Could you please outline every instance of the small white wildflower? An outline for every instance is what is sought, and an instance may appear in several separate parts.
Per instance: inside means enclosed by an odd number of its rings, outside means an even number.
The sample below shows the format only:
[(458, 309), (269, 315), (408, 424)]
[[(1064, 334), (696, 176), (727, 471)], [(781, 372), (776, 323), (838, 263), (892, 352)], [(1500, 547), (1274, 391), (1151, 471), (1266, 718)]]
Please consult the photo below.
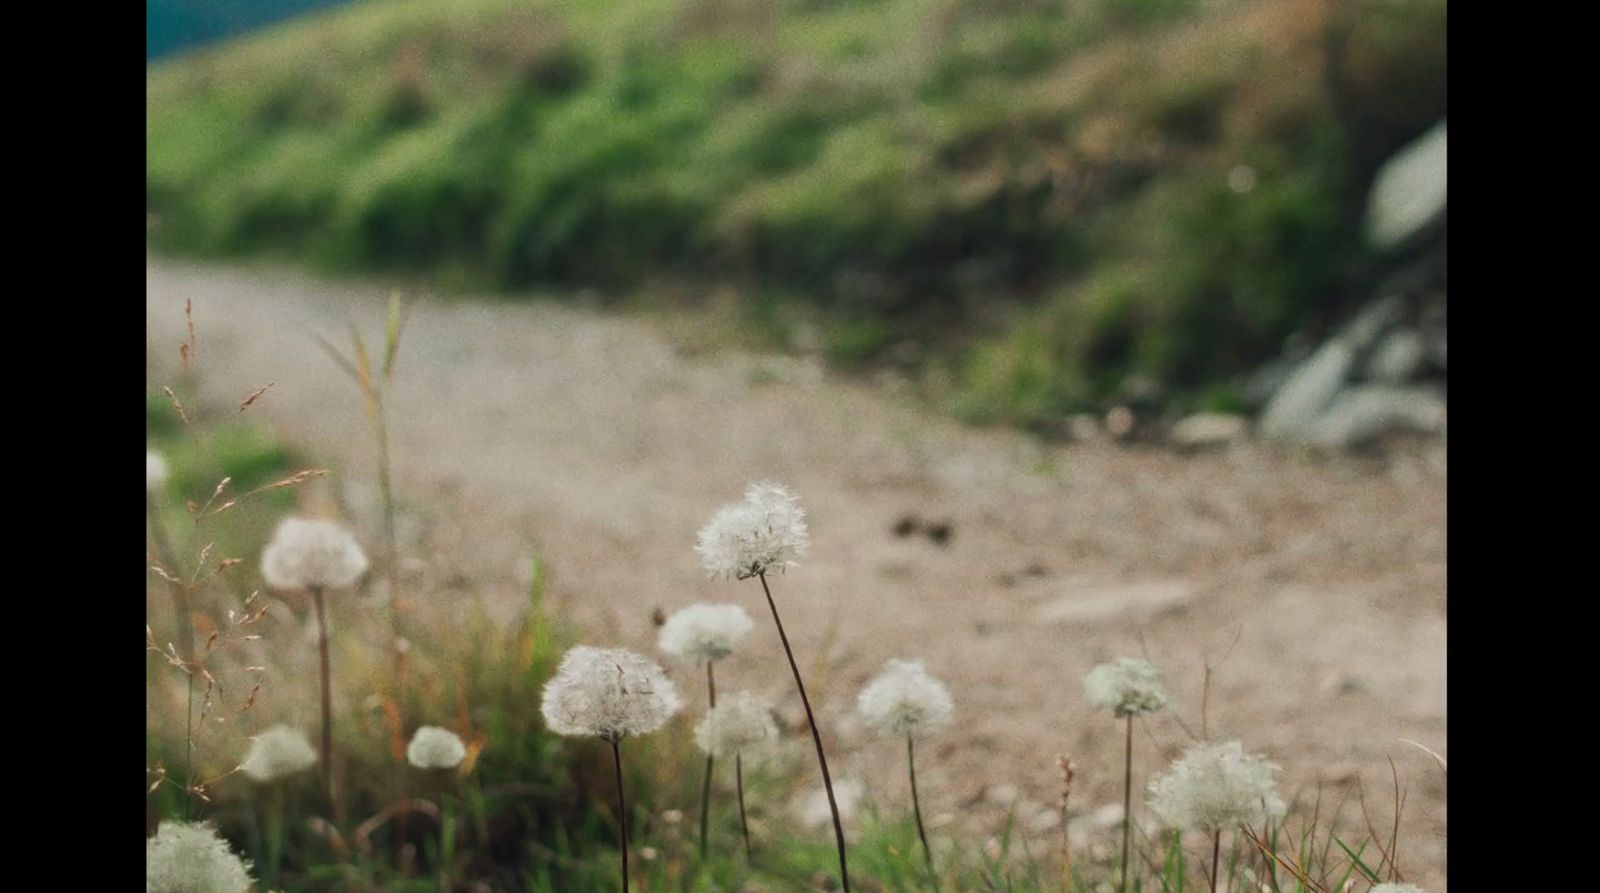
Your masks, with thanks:
[(696, 548), (703, 565), (712, 576), (745, 579), (773, 570), (781, 571), (797, 565), (797, 559), (804, 554), (809, 542), (804, 513), (793, 494), (780, 485), (769, 483), (753, 483), (747, 488), (744, 501), (726, 505), (718, 509), (708, 523), (699, 531)]
[(242, 765), (242, 771), (254, 781), (266, 783), (309, 769), (317, 763), (318, 755), (306, 735), (298, 729), (285, 725), (279, 725), (268, 729), (259, 734), (252, 743)]
[(1096, 667), (1084, 677), (1084, 688), (1090, 704), (1097, 709), (1109, 710), (1119, 717), (1151, 713), (1167, 708), (1169, 701), (1160, 672), (1147, 661), (1133, 658), (1122, 658)]
[(1150, 783), (1150, 806), (1169, 826), (1182, 829), (1215, 830), (1242, 824), (1253, 824), (1285, 814), (1285, 805), (1277, 792), (1273, 777), (1277, 767), (1262, 756), (1247, 754), (1237, 740), (1218, 744), (1200, 744), (1190, 747), (1168, 772)]
[(282, 520), (260, 559), (262, 574), (269, 585), (282, 591), (312, 587), (343, 588), (354, 584), (368, 568), (368, 560), (356, 538), (343, 526), (329, 521), (291, 517)]
[(717, 758), (725, 758), (740, 754), (747, 760), (764, 756), (772, 744), (777, 741), (779, 733), (769, 705), (757, 697), (744, 690), (728, 696), (711, 709), (694, 729), (695, 741), (702, 752)]
[(577, 645), (565, 655), (554, 677), (545, 685), (541, 708), (548, 727), (558, 734), (569, 736), (591, 735), (613, 742), (630, 735), (646, 734), (660, 728), (681, 707), (681, 700), (672, 682), (655, 662), (626, 649), (604, 649)]
[(1371, 888), (1370, 893), (1427, 893), (1421, 887), (1407, 883), (1381, 883)]
[(466, 749), (460, 737), (447, 729), (431, 726), (422, 726), (417, 729), (407, 747), (406, 758), (412, 766), (422, 769), (451, 769), (459, 765), (465, 757)]
[(921, 661), (891, 659), (886, 662), (882, 670), (859, 694), (858, 710), (868, 724), (885, 734), (896, 736), (934, 734), (950, 725), (953, 711), (953, 700), (945, 684), (928, 673)]
[(169, 468), (163, 457), (157, 452), (147, 449), (147, 493), (154, 493), (163, 489), (169, 477)]
[(156, 834), (147, 840), (147, 893), (246, 893), (251, 886), (250, 863), (236, 855), (210, 824), (203, 822), (164, 821), (159, 827)]
[(680, 609), (667, 618), (660, 631), (658, 645), (666, 653), (698, 663), (723, 659), (734, 652), (736, 644), (753, 629), (753, 622), (742, 606), (734, 604), (715, 604), (699, 603)]

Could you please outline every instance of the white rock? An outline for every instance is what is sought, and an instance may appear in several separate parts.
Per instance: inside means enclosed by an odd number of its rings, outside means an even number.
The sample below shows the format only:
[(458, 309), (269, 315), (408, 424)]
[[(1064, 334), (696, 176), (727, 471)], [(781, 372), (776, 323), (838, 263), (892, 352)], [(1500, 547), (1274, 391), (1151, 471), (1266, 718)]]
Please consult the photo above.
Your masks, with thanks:
[(1320, 446), (1335, 449), (1361, 445), (1392, 431), (1409, 431), (1423, 433), (1440, 433), (1446, 428), (1447, 408), (1444, 399), (1433, 391), (1423, 388), (1400, 388), (1384, 386), (1367, 386), (1347, 389), (1314, 425), (1311, 439)]
[(1369, 349), (1399, 318), (1404, 307), (1397, 294), (1375, 301), (1366, 307), (1335, 336), (1325, 343), (1293, 371), (1274, 394), (1263, 411), (1257, 431), (1265, 438), (1297, 442), (1316, 441), (1318, 418), (1329, 408), (1349, 380), (1357, 357)]
[(1395, 247), (1433, 222), (1445, 211), (1447, 200), (1447, 126), (1442, 120), (1426, 133), (1404, 148), (1380, 168), (1369, 196), (1366, 225), (1369, 242), (1381, 248)]
[(1406, 328), (1394, 331), (1381, 341), (1366, 365), (1365, 370), (1368, 376), (1376, 381), (1388, 384), (1403, 384), (1414, 376), (1421, 369), (1426, 357), (1426, 348), (1421, 334), (1414, 329)]

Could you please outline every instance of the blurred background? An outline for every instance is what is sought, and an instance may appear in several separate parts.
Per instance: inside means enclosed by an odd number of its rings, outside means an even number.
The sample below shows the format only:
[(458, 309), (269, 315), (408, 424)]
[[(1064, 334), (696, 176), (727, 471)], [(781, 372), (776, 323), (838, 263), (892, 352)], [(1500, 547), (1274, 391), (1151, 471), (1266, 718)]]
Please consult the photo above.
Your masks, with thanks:
[[(595, 300), (718, 308), (748, 333), (848, 368), (891, 369), (961, 416), (1070, 434), (1069, 417), (1125, 403), (1177, 412), (1259, 412), (1298, 360), (1374, 298), (1398, 292), (1406, 307), (1376, 335), (1406, 330), (1386, 355), (1390, 383), (1443, 382), (1445, 5), (1441, 0), (665, 0), (427, 3), (372, 0), (313, 13), (305, 0), (149, 2), (148, 199), (151, 244), (168, 253), (286, 257), (333, 271), (391, 271), (456, 289), (581, 291)], [(1381, 423), (1422, 424), (1436, 407), (1414, 393), (1368, 398)], [(1388, 162), (1404, 185), (1374, 192)]]

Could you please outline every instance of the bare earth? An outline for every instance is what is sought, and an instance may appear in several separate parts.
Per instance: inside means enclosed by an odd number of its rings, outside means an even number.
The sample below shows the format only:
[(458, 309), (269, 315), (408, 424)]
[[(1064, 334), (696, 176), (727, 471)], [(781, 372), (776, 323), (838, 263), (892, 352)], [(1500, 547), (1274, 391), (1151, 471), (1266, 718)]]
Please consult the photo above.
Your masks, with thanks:
[[(1044, 447), (1014, 432), (970, 430), (880, 389), (833, 380), (798, 360), (723, 353), (687, 356), (652, 322), (542, 303), (434, 301), (414, 305), (392, 396), (393, 462), (411, 541), (430, 544), (420, 560), (448, 563), (478, 582), (451, 595), (520, 605), (530, 552), (548, 562), (550, 592), (596, 642), (654, 651), (652, 612), (703, 600), (739, 600), (758, 621), (755, 645), (718, 673), (723, 685), (769, 693), (792, 719), (800, 710), (757, 584), (707, 581), (691, 549), (698, 526), (753, 479), (776, 479), (794, 488), (808, 512), (814, 541), (805, 566), (773, 580), (785, 622), (808, 675), (838, 777), (863, 780), (878, 803), (897, 807), (906, 798), (901, 748), (871, 741), (853, 718), (854, 691), (890, 657), (919, 657), (952, 685), (959, 723), (918, 766), (933, 823), (994, 834), (1012, 805), (1035, 853), (1055, 846), (1056, 755), (1068, 752), (1080, 770), (1072, 798), (1075, 836), (1096, 839), (1095, 810), (1121, 801), (1121, 727), (1085, 706), (1079, 678), (1099, 660), (1144, 652), (1166, 672), (1179, 712), (1150, 719), (1139, 732), (1138, 787), (1201, 731), (1202, 665), (1214, 665), (1205, 726), (1212, 737), (1237, 737), (1282, 765), (1285, 793), (1323, 788), (1324, 815), (1347, 793), (1346, 821), (1358, 821), (1353, 779), (1362, 778), (1375, 825), (1387, 829), (1392, 817), (1389, 757), (1408, 791), (1399, 860), (1408, 880), (1444, 890), (1445, 776), (1433, 759), (1398, 739), (1416, 740), (1445, 756), (1446, 472), (1443, 443), (1408, 444), (1379, 457), (1313, 457), (1255, 445), (1195, 456), (1099, 443)], [(151, 376), (170, 368), (192, 298), (207, 395), (236, 402), (268, 381), (276, 383), (254, 410), (340, 473), (345, 504), (370, 521), (373, 459), (366, 420), (355, 387), (311, 341), (314, 330), (341, 344), (349, 317), (376, 333), (387, 292), (374, 285), (323, 282), (278, 270), (211, 268), (153, 259), (146, 265)], [(905, 516), (951, 524), (949, 543), (893, 531)], [(683, 671), (684, 690), (698, 693), (697, 677)]]

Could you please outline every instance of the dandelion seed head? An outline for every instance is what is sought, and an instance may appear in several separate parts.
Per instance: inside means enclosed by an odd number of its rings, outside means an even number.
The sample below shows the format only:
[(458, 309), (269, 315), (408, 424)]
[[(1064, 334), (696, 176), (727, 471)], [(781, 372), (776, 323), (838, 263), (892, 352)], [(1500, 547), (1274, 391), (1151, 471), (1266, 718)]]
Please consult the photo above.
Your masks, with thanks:
[(239, 857), (209, 823), (201, 822), (192, 823), (170, 820), (162, 823), (153, 837), (147, 840), (147, 893), (247, 893), (252, 883), (249, 862)]
[(332, 521), (291, 517), (280, 522), (262, 555), (261, 570), (266, 582), (278, 590), (292, 590), (310, 587), (344, 588), (354, 584), (368, 569), (368, 560), (358, 541), (348, 529)]
[(578, 646), (567, 652), (554, 675), (544, 687), (541, 711), (550, 730), (565, 736), (594, 736), (610, 741), (656, 731), (681, 708), (681, 700), (673, 683), (656, 663), (627, 649), (606, 649)]
[(1170, 768), (1167, 773), (1149, 783), (1150, 806), (1169, 826), (1182, 829), (1215, 830), (1238, 825), (1247, 825), (1282, 816), (1286, 810), (1272, 777), (1278, 768), (1262, 756), (1247, 754), (1238, 740), (1214, 744), (1204, 743), (1192, 746)]
[(1109, 710), (1119, 717), (1152, 713), (1166, 708), (1170, 702), (1159, 671), (1147, 661), (1133, 658), (1121, 658), (1096, 667), (1084, 677), (1084, 689), (1090, 704), (1097, 709)]
[(753, 629), (753, 621), (741, 606), (734, 604), (717, 604), (699, 603), (680, 609), (667, 618), (660, 631), (658, 645), (666, 653), (698, 663), (722, 659), (733, 653), (738, 642)]
[(858, 695), (858, 710), (868, 724), (884, 734), (898, 737), (908, 735), (924, 736), (942, 731), (950, 725), (953, 712), (953, 700), (945, 684), (927, 672), (921, 661), (890, 659), (880, 672)]
[(771, 483), (753, 483), (748, 486), (743, 501), (720, 507), (698, 534), (696, 549), (706, 570), (713, 576), (744, 579), (773, 570), (781, 571), (796, 565), (810, 543), (803, 511), (792, 493), (780, 485)]
[(723, 699), (704, 716), (694, 729), (695, 741), (702, 752), (717, 758), (725, 758), (740, 754), (746, 761), (766, 756), (780, 736), (769, 705), (761, 699), (745, 691), (739, 691)]
[(422, 726), (417, 729), (407, 747), (406, 758), (412, 766), (422, 769), (451, 769), (459, 765), (465, 757), (466, 749), (460, 737), (453, 732), (440, 727)]
[(252, 780), (261, 783), (268, 783), (308, 769), (317, 764), (318, 754), (303, 731), (286, 725), (278, 725), (261, 732), (250, 745), (241, 769)]
[(163, 457), (157, 452), (147, 449), (147, 493), (154, 493), (163, 489), (169, 477), (169, 468)]

